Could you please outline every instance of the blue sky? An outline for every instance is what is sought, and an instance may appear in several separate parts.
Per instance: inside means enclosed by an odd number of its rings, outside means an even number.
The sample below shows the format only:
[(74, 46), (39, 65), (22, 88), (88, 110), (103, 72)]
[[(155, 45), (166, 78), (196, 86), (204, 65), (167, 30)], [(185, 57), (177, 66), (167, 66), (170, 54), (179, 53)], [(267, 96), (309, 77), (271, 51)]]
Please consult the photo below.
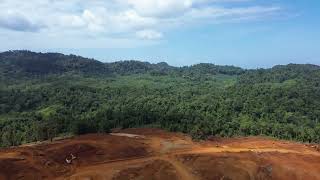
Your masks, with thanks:
[(269, 67), (279, 64), (298, 63), (310, 63), (320, 65), (320, 1), (316, 0), (217, 0), (95, 0), (88, 1), (82, 0), (31, 0), (22, 2), (17, 0), (0, 0), (0, 51), (26, 49), (36, 51), (69, 53), (95, 58), (101, 61), (111, 61), (133, 59), (154, 62), (165, 61), (172, 65), (180, 66), (204, 62), (226, 65), (234, 65), (246, 68)]

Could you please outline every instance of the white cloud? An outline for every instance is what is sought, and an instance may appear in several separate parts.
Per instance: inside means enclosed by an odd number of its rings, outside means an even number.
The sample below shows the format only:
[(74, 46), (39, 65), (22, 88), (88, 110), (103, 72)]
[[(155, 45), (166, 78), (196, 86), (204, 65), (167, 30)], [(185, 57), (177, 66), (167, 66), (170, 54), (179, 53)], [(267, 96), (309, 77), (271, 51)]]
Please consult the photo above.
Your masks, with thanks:
[(159, 32), (152, 30), (141, 30), (143, 31), (138, 31), (136, 34), (138, 38), (142, 39), (151, 40), (161, 39), (163, 36), (164, 35), (160, 32)]
[(144, 16), (153, 17), (166, 17), (177, 16), (182, 13), (183, 13), (192, 7), (193, 1), (191, 0), (127, 0), (129, 4), (133, 6), (133, 9), (137, 11), (140, 15)]
[(193, 9), (186, 15), (189, 17), (193, 20), (196, 19), (209, 19), (213, 20), (220, 19), (220, 20), (228, 18), (241, 18), (251, 16), (263, 15), (265, 17), (279, 11), (281, 9), (278, 7), (269, 7), (254, 6), (250, 7), (244, 7), (246, 8), (240, 7), (231, 8), (217, 7), (208, 7), (200, 9)]
[(186, 26), (191, 26), (202, 23), (203, 24), (219, 22), (229, 22), (233, 20), (244, 20), (262, 18), (273, 16), (280, 12), (282, 8), (271, 6), (259, 6), (258, 4), (252, 5), (247, 5), (253, 3), (241, 3), (248, 0), (107, 0), (36, 0), (22, 1), (16, 0), (0, 0), (0, 33), (5, 34), (10, 40), (20, 41), (15, 39), (16, 35), (15, 31), (19, 31), (25, 35), (28, 33), (35, 33), (43, 39), (49, 39), (52, 37), (63, 40), (67, 37), (75, 39), (85, 42), (86, 38), (114, 39), (143, 40), (152, 40), (164, 38), (162, 33), (172, 30), (182, 24)]

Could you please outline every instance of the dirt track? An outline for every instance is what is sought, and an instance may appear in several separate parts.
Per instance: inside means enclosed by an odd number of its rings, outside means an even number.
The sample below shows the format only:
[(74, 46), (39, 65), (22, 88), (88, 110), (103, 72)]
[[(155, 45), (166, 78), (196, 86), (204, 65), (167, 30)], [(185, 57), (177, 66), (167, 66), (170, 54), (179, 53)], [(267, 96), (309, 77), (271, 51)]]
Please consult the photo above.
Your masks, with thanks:
[[(72, 180), (85, 179), (99, 180), (106, 179), (123, 180), (128, 179), (151, 180), (162, 180), (181, 179), (185, 180), (216, 179), (312, 179), (320, 179), (320, 153), (317, 145), (313, 146), (284, 141), (277, 141), (259, 137), (223, 139), (225, 138), (217, 138), (204, 142), (193, 142), (189, 137), (182, 134), (170, 133), (156, 129), (127, 129), (111, 135), (92, 134), (59, 141), (52, 143), (6, 149), (0, 150), (0, 179), (68, 179)], [(71, 164), (66, 163), (65, 159), (70, 157), (70, 153), (76, 157)]]

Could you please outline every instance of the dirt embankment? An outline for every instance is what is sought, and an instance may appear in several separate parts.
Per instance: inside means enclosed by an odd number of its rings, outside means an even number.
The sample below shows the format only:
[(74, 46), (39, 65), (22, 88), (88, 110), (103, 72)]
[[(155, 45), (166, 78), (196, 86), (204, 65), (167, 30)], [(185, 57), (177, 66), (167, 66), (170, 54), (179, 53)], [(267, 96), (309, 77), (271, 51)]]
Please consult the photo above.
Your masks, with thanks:
[(203, 142), (193, 142), (190, 137), (180, 133), (171, 133), (156, 129), (126, 129), (110, 135), (92, 134), (58, 141), (51, 143), (20, 147), (0, 150), (0, 180), (5, 179), (68, 179), (72, 180), (81, 179), (112, 179), (116, 180), (133, 179), (158, 180), (166, 179), (170, 180), (180, 179), (184, 180), (209, 179), (287, 179), (320, 179), (320, 153), (317, 149), (318, 145), (307, 145), (285, 141), (278, 141), (260, 137), (238, 138), (216, 138)]

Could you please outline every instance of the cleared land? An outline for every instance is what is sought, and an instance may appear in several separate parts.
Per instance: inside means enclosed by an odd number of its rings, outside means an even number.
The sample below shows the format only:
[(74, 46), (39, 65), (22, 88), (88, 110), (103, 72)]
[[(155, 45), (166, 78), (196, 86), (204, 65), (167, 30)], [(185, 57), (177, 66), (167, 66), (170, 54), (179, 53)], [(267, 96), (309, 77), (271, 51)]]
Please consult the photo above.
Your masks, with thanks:
[[(190, 137), (183, 134), (166, 132), (158, 129), (127, 129), (111, 134), (93, 134), (61, 140), (50, 143), (44, 143), (0, 150), (0, 179), (68, 179), (73, 180), (84, 179), (101, 180), (105, 179), (124, 180), (128, 179), (151, 180), (170, 180), (181, 179), (185, 180), (210, 179), (282, 179), (320, 179), (320, 158), (319, 145), (308, 145), (285, 141), (280, 141), (259, 137), (237, 138), (215, 138), (202, 142), (193, 142)], [(71, 160), (68, 164), (66, 159)]]

